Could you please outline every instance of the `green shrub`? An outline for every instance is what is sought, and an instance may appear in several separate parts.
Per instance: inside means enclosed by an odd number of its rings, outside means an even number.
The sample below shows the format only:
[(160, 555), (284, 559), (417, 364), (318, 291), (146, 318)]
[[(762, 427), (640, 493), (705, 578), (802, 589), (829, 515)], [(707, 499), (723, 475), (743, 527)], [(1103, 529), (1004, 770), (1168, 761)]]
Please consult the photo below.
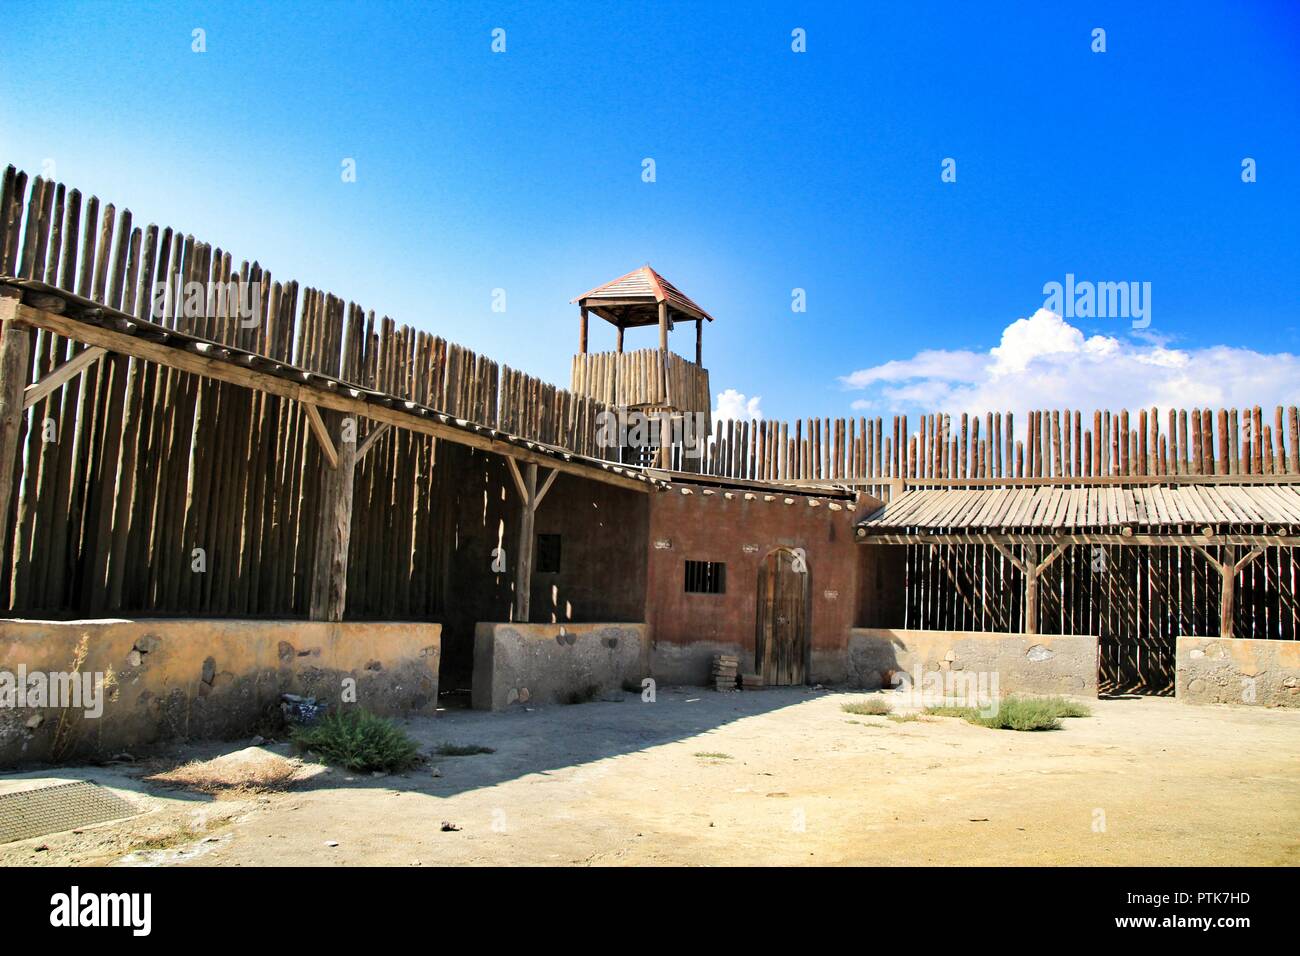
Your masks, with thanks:
[(869, 698), (863, 700), (842, 704), (841, 708), (843, 712), (857, 715), (872, 716), (883, 716), (889, 714), (892, 708), (889, 702), (879, 698)]
[(407, 769), (420, 761), (417, 746), (404, 732), (388, 720), (357, 708), (328, 714), (313, 725), (293, 728), (292, 738), (298, 746), (318, 754), (328, 763), (358, 773), (375, 771), (394, 772)]
[(1090, 716), (1091, 712), (1086, 706), (1060, 697), (1040, 698), (1011, 696), (1000, 701), (994, 714), (988, 715), (982, 712), (986, 708), (951, 706), (933, 706), (925, 709), (926, 715), (959, 717), (973, 724), (989, 728), (1022, 731), (1055, 730), (1061, 728), (1060, 719), (1065, 718)]

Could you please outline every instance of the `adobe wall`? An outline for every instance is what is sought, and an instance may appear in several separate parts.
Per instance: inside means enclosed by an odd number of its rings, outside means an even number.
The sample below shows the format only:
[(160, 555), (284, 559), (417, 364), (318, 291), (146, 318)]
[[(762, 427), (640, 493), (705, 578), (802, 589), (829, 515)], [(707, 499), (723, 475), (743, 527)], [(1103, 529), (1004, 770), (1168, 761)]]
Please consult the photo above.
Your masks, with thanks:
[(523, 624), (483, 622), (476, 627), (472, 699), (474, 709), (501, 710), (514, 706), (579, 703), (622, 688), (625, 682), (639, 682), (642, 675), (642, 650), (646, 626), (636, 623)]
[[(842, 682), (847, 676), (847, 646), (858, 605), (856, 586), (861, 547), (854, 542), (853, 505), (843, 502), (756, 490), (710, 488), (681, 485), (650, 497), (646, 613), (651, 636), (650, 673), (661, 684), (707, 684), (712, 656), (723, 652), (740, 656), (741, 671), (754, 671), (759, 570), (767, 554), (779, 548), (803, 548), (806, 554), (810, 588), (809, 621), (811, 648), (809, 683)], [(726, 563), (726, 594), (685, 593), (684, 576), (687, 559)]]
[[(284, 693), (315, 697), (337, 708), (342, 702), (345, 677), (355, 680), (356, 704), (381, 715), (434, 714), (437, 704), (441, 629), (438, 624), (187, 619), (66, 621), (0, 620), (0, 765), (113, 755), (172, 740), (209, 738), (226, 739), (251, 734)], [(4, 674), (14, 681), (21, 665), (28, 672), (105, 674), (102, 716), (86, 716), (86, 708), (18, 707), (4, 698)]]
[(915, 687), (918, 675), (955, 672), (995, 675), (999, 693), (1064, 694), (1096, 697), (1098, 688), (1097, 637), (1074, 635), (1032, 635), (1019, 633), (915, 630), (897, 628), (857, 628), (852, 631), (849, 647), (850, 682), (855, 686), (871, 689), (895, 686), (895, 675), (905, 674)]
[(1226, 639), (1215, 637), (1178, 637), (1176, 643), (1175, 697), (1187, 703), (1222, 703), (1272, 707), (1300, 707), (1300, 642), (1280, 640)]

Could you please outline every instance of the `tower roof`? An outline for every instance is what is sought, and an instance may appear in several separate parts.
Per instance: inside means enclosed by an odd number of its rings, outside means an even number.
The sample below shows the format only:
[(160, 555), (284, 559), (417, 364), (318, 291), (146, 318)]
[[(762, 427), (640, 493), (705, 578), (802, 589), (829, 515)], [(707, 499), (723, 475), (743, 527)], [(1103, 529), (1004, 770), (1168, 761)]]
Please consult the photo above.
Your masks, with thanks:
[(621, 328), (658, 324), (658, 305), (667, 302), (670, 320), (702, 320), (713, 321), (713, 317), (648, 265), (595, 288), (572, 300)]

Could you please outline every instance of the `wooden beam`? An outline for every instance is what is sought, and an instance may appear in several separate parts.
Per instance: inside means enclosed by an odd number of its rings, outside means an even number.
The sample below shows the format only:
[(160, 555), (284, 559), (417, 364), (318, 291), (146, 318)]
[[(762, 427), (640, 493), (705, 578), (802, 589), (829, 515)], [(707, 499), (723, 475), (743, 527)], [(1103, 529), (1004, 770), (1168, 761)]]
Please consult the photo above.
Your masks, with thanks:
[(1236, 562), (1234, 570), (1238, 573), (1251, 563), (1257, 558), (1264, 554), (1264, 548), (1256, 548), (1243, 557), (1240, 561)]
[(547, 476), (541, 488), (537, 492), (531, 503), (531, 507), (536, 510), (551, 487), (558, 475), (557, 471), (551, 470)]
[(366, 437), (358, 447), (355, 458), (357, 462), (361, 461), (376, 442), (391, 426), (387, 423), (377, 423), (371, 427)]
[(315, 404), (308, 402), (303, 402), (311, 427), (323, 454), (331, 469), (338, 469), (340, 462), (339, 454), (323, 421), (319, 410)]
[(20, 442), (24, 413), (24, 390), (30, 364), (31, 332), (29, 328), (20, 322), (18, 312), (20, 307), (16, 298), (0, 298), (0, 554), (9, 549), (9, 516), (13, 501), (15, 472), (20, 450)]
[[(474, 430), (454, 426), (442, 420), (445, 416), (427, 417), (401, 407), (402, 402), (393, 407), (369, 398), (360, 390), (343, 387), (335, 389), (313, 386), (212, 356), (225, 350), (219, 345), (190, 348), (153, 341), (143, 336), (131, 335), (72, 317), (33, 308), (24, 304), (16, 307), (17, 321), (90, 345), (149, 361), (167, 367), (333, 410), (337, 410), (525, 462), (531, 462), (593, 480), (644, 493), (654, 490), (654, 484), (625, 475), (617, 468), (606, 469), (533, 450)], [(178, 341), (184, 340), (157, 326), (132, 320), (133, 325), (145, 327), (158, 336), (171, 335)]]
[(703, 319), (696, 319), (697, 328), (695, 356), (695, 364), (702, 368), (702, 337)]
[(658, 308), (659, 344), (660, 351), (666, 353), (668, 349), (668, 307), (667, 302), (660, 302)]
[(83, 350), (62, 365), (52, 370), (39, 381), (27, 386), (23, 395), (23, 408), (28, 408), (41, 400), (76, 376), (84, 372), (88, 367), (106, 354), (106, 350), (99, 347), (91, 347)]
[(624, 350), (624, 336), (625, 328), (620, 322), (617, 326), (617, 352), (621, 354)]
[(516, 572), (516, 606), (515, 621), (527, 624), (530, 616), (530, 597), (534, 542), (534, 525), (535, 509), (532, 503), (536, 500), (537, 480), (537, 465), (530, 462), (527, 466), (526, 485), (522, 494), (519, 539)]
[(993, 547), (1006, 557), (1015, 567), (1023, 573), (1027, 573), (1027, 567), (1025, 563), (1011, 551), (1010, 547), (1001, 541), (992, 542)]
[(1067, 545), (1062, 544), (1055, 547), (1053, 551), (1044, 559), (1038, 564), (1038, 573), (1041, 573), (1056, 560), (1059, 556), (1065, 552)]
[(506, 461), (508, 468), (519, 494), (525, 504), (530, 503), (530, 497), (523, 478), (515, 461), (511, 458), (507, 458)]
[(588, 310), (586, 306), (580, 307), (580, 354), (587, 354), (588, 350), (588, 325), (589, 323)]

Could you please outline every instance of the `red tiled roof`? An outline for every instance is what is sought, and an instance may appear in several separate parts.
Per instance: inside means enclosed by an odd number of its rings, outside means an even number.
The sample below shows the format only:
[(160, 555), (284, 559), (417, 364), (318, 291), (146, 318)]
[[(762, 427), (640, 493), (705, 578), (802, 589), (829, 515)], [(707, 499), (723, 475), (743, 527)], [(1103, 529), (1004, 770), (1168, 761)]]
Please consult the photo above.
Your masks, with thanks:
[(670, 308), (691, 316), (713, 321), (713, 317), (648, 265), (595, 288), (572, 300), (576, 303), (599, 305), (602, 300), (642, 300), (648, 303), (667, 302)]

